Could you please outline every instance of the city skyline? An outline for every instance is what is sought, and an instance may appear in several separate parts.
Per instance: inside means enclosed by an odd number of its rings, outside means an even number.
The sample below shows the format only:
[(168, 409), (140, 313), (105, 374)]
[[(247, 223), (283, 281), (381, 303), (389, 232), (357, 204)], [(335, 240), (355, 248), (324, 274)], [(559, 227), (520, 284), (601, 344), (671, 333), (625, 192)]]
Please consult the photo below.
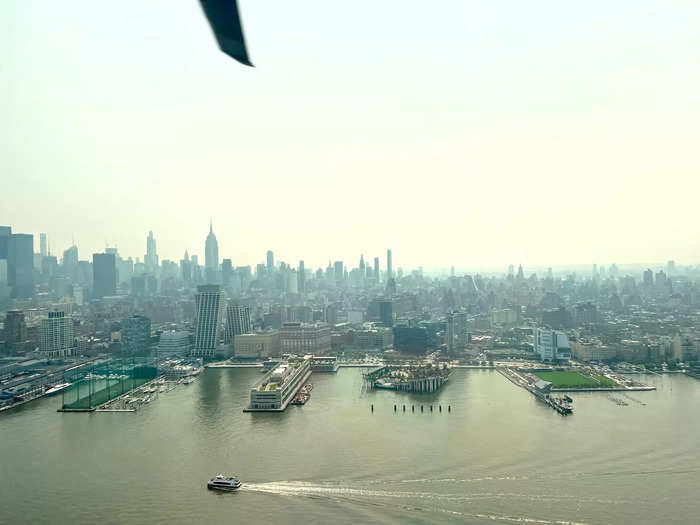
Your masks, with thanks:
[[(210, 221), (208, 234), (199, 235), (203, 240), (186, 244), (178, 253), (175, 247), (172, 256), (164, 256), (161, 251), (161, 244), (158, 232), (151, 229), (144, 232), (141, 248), (136, 247), (132, 253), (126, 251), (117, 243), (106, 243), (92, 251), (84, 249), (82, 243), (72, 235), (68, 236), (71, 240), (64, 246), (54, 241), (52, 235), (44, 231), (27, 233), (12, 225), (13, 233), (23, 233), (34, 236), (34, 252), (40, 254), (40, 236), (46, 234), (50, 248), (49, 253), (61, 262), (63, 252), (77, 245), (80, 260), (91, 260), (93, 255), (105, 253), (116, 249), (119, 256), (124, 259), (132, 258), (134, 262), (138, 261), (150, 266), (147, 261), (150, 242), (154, 242), (159, 247), (156, 251), (155, 263), (156, 267), (164, 260), (180, 264), (184, 252), (199, 258), (205, 271), (206, 267), (206, 242), (209, 237), (216, 247), (217, 261), (219, 269), (224, 259), (231, 259), (234, 268), (240, 266), (250, 266), (254, 269), (257, 264), (267, 264), (266, 255), (270, 250), (274, 255), (274, 266), (281, 262), (288, 264), (293, 268), (297, 268), (295, 261), (309, 261), (300, 247), (286, 255), (280, 255), (277, 249), (270, 249), (269, 244), (259, 244), (265, 248), (259, 252), (248, 252), (239, 258), (232, 257), (213, 234), (213, 221)], [(440, 273), (449, 272), (451, 268), (458, 272), (473, 271), (485, 271), (489, 273), (505, 273), (510, 265), (522, 265), (526, 271), (533, 270), (545, 270), (550, 267), (556, 269), (588, 268), (592, 265), (606, 267), (614, 264), (619, 267), (665, 267), (670, 260), (681, 266), (695, 266), (700, 264), (699, 260), (683, 260), (670, 254), (661, 254), (654, 260), (627, 260), (623, 259), (589, 260), (575, 260), (556, 263), (544, 258), (538, 261), (517, 260), (511, 257), (495, 262), (479, 262), (478, 257), (471, 260), (458, 261), (447, 259), (433, 266), (424, 264), (418, 259), (412, 264), (407, 264), (402, 256), (398, 264), (392, 263), (394, 271), (400, 268), (407, 272), (420, 268), (429, 273)], [(331, 267), (335, 261), (341, 261), (349, 268), (356, 268), (355, 260), (367, 255), (367, 260), (379, 259), (380, 267), (383, 274), (387, 269), (387, 255), (396, 249), (382, 245), (375, 251), (360, 249), (355, 252), (344, 249), (345, 255), (340, 257), (331, 254), (306, 264), (307, 268), (318, 269), (325, 269), (330, 261)], [(371, 245), (380, 246), (375, 241)]]
[[(0, 35), (0, 44), (11, 52), (0, 76), (2, 91), (11, 102), (0, 110), (5, 127), (0, 132), (0, 165), (5, 189), (0, 197), (0, 223), (15, 224), (17, 232), (48, 232), (54, 254), (69, 245), (71, 234), (89, 254), (103, 250), (105, 241), (132, 256), (143, 254), (142, 235), (150, 229), (157, 233), (161, 256), (178, 261), (186, 248), (204, 258), (200, 232), (213, 215), (222, 255), (249, 264), (271, 245), (284, 261), (302, 256), (315, 267), (326, 257), (346, 260), (358, 253), (382, 254), (389, 243), (397, 253), (396, 265), (434, 267), (468, 262), (475, 265), (637, 262), (674, 258), (685, 263), (700, 261), (700, 246), (686, 226), (700, 223), (694, 196), (698, 188), (695, 130), (699, 114), (695, 28), (700, 22), (698, 3), (626, 2), (565, 5), (449, 1), (428, 10), (417, 4), (359, 2), (354, 10), (313, 0), (294, 7), (279, 1), (241, 5), (255, 69), (234, 66), (230, 58), (211, 49), (216, 45), (197, 2), (131, 2), (89, 6), (68, 2), (8, 2), (0, 6), (0, 19), (13, 21)], [(289, 38), (289, 19), (306, 38)], [(558, 238), (557, 251), (536, 238)], [(61, 192), (61, 213), (56, 212), (55, 192)], [(363, 38), (358, 40), (352, 28), (363, 27)], [(289, 195), (305, 195), (304, 206)]]

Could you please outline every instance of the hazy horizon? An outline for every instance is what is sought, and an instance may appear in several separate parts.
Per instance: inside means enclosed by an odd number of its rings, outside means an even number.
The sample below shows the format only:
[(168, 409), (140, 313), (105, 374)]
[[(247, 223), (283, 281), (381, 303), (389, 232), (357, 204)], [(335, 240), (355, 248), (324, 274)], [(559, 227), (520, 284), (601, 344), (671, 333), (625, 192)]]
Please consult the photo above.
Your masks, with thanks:
[(361, 253), (369, 263), (377, 255), (385, 269), (386, 248), (393, 248), (395, 268), (457, 268), (640, 263), (675, 259), (679, 265), (699, 262), (700, 247), (691, 225), (700, 223), (697, 194), (697, 123), (700, 112), (698, 67), (700, 4), (693, 2), (629, 1), (580, 4), (448, 1), (435, 5), (414, 1), (332, 3), (239, 0), (254, 69), (243, 67), (219, 52), (197, 0), (105, 3), (28, 1), (0, 4), (0, 45), (8, 51), (0, 71), (0, 91), (7, 102), (0, 110), (0, 171), (4, 174), (0, 202), (0, 223), (26, 234), (47, 232), (53, 253), (60, 255), (74, 236), (83, 260), (115, 244), (122, 255), (143, 258), (148, 230), (155, 232), (160, 258), (180, 261), (185, 250), (204, 259), (204, 240), (212, 217), (220, 255), (238, 265), (261, 263), (267, 249), (294, 266), (301, 259), (314, 268), (339, 259), (354, 267)]

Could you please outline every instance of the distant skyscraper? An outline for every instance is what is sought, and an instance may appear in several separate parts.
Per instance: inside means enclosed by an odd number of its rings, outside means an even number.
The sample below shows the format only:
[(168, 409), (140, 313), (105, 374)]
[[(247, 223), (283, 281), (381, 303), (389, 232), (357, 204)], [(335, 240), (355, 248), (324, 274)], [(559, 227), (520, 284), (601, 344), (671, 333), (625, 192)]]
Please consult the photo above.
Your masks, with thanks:
[(63, 252), (62, 264), (66, 270), (72, 270), (78, 266), (78, 259), (79, 261), (78, 252), (78, 247), (74, 245), (69, 248)]
[(47, 234), (45, 233), (40, 233), (40, 255), (45, 258), (48, 254), (47, 247)]
[(8, 266), (8, 283), (12, 290), (12, 296), (18, 298), (29, 298), (34, 296), (34, 264), (33, 241), (33, 235), (29, 234), (10, 234), (8, 242), (7, 256)]
[(205, 243), (205, 275), (207, 284), (218, 284), (219, 281), (218, 276), (219, 256), (217, 239), (213, 233), (213, 226), (210, 220), (210, 230)]
[(298, 280), (298, 293), (303, 295), (305, 292), (305, 270), (304, 261), (300, 260), (299, 262), (297, 278)]
[(389, 248), (387, 251), (387, 280), (392, 278), (393, 276), (392, 263), (392, 252)]
[(274, 268), (274, 255), (272, 251), (268, 250), (266, 255), (267, 257), (267, 267), (268, 273), (272, 273), (272, 272)]
[(219, 340), (220, 328), (224, 310), (223, 299), (223, 294), (219, 285), (202, 285), (197, 288), (198, 291), (195, 297), (195, 306), (196, 310), (195, 325), (195, 337), (193, 351), (193, 355), (200, 357), (206, 357), (213, 356), (216, 352)]
[(181, 266), (182, 278), (184, 282), (189, 283), (192, 279), (192, 268), (189, 256), (187, 250), (186, 250), (184, 254), (184, 258), (181, 260), (180, 265)]
[(224, 286), (231, 286), (233, 278), (233, 270), (232, 263), (231, 259), (223, 259), (222, 264), (222, 282)]
[(156, 247), (156, 242), (152, 231), (149, 231), (147, 239), (147, 245), (146, 254), (144, 257), (144, 262), (149, 272), (155, 272), (158, 267), (158, 257)]
[(252, 326), (249, 308), (247, 305), (241, 305), (229, 304), (226, 309), (226, 319), (225, 342), (228, 344), (233, 342), (235, 336), (237, 335), (249, 333), (252, 331)]
[(344, 265), (342, 261), (335, 261), (334, 264), (334, 277), (336, 282), (342, 282), (344, 278)]
[(116, 270), (115, 254), (97, 253), (93, 255), (93, 297), (99, 298), (116, 295), (116, 285), (117, 281)]
[(675, 262), (676, 261), (670, 260), (667, 263), (667, 272), (668, 276), (672, 276), (676, 273)]
[(380, 300), (379, 303), (379, 319), (385, 326), (389, 327), (393, 326), (393, 302), (390, 300)]
[(44, 357), (48, 359), (67, 357), (73, 354), (74, 348), (74, 341), (75, 337), (73, 319), (62, 311), (49, 312), (48, 317), (41, 320), (40, 329), (40, 349)]
[(151, 322), (149, 318), (141, 315), (135, 315), (124, 320), (122, 325), (121, 336), (123, 353), (127, 355), (143, 355), (148, 353), (151, 348)]
[(375, 256), (374, 261), (374, 277), (377, 282), (380, 280), (380, 271), (379, 258)]
[(0, 259), (7, 259), (8, 255), (8, 246), (9, 238), (11, 234), (11, 227), (7, 226), (0, 226)]

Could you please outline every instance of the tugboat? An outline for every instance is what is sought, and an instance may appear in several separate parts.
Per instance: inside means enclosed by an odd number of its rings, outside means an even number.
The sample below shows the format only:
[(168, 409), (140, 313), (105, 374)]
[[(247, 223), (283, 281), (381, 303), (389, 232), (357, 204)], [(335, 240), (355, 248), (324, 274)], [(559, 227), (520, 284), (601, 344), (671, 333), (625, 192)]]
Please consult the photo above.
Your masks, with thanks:
[(242, 485), (239, 479), (235, 477), (229, 477), (219, 474), (214, 478), (208, 481), (207, 488), (212, 490), (231, 491), (235, 491), (239, 489)]

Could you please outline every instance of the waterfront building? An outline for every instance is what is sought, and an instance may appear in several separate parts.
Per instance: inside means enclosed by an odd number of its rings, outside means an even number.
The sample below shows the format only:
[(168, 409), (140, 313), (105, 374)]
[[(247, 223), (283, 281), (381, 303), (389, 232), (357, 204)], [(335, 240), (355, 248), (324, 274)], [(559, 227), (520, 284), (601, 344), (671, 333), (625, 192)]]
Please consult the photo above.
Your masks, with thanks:
[(218, 242), (213, 232), (213, 225), (210, 220), (210, 230), (205, 242), (205, 276), (207, 284), (219, 284), (218, 273), (219, 259)]
[(261, 332), (236, 334), (234, 338), (234, 349), (236, 358), (257, 358), (259, 359), (271, 357), (278, 357), (280, 354), (280, 335), (278, 329)]
[(329, 325), (325, 323), (305, 324), (307, 323), (284, 323), (280, 329), (280, 343), (282, 353), (302, 355), (308, 354), (323, 355), (330, 352), (331, 348), (331, 330)]
[(224, 297), (220, 285), (201, 285), (197, 287), (198, 292), (195, 297), (195, 307), (196, 311), (195, 324), (195, 339), (192, 354), (198, 357), (210, 357), (215, 354), (219, 343), (220, 328), (224, 310), (223, 303)]
[(161, 334), (159, 343), (157, 348), (159, 360), (177, 357), (184, 357), (189, 355), (191, 347), (190, 340), (190, 333), (183, 331), (168, 331)]
[(534, 352), (539, 355), (541, 360), (545, 362), (568, 362), (571, 358), (571, 350), (567, 336), (564, 332), (542, 328), (535, 328), (533, 332), (534, 340)]
[(280, 364), (260, 380), (250, 391), (250, 404), (244, 411), (266, 411), (279, 412), (284, 410), (311, 374), (311, 356), (307, 355), (300, 359), (293, 360)]
[(225, 343), (229, 344), (234, 341), (234, 337), (238, 335), (250, 333), (252, 329), (252, 326), (249, 307), (246, 305), (242, 305), (228, 304), (226, 310)]
[(63, 311), (48, 312), (48, 318), (41, 319), (40, 326), (40, 350), (43, 356), (47, 359), (53, 359), (67, 357), (73, 355), (75, 344), (75, 336), (73, 320), (71, 316), (66, 316)]
[(34, 295), (34, 264), (33, 241), (33, 235), (29, 234), (10, 234), (7, 243), (8, 284), (11, 288), (11, 296), (17, 298), (32, 298)]
[(312, 372), (337, 372), (339, 367), (337, 357), (333, 356), (313, 356), (311, 360), (311, 368)]
[(151, 320), (147, 317), (139, 315), (135, 315), (124, 320), (121, 333), (122, 350), (125, 355), (143, 355), (149, 353), (151, 349)]
[(116, 262), (114, 254), (101, 253), (93, 254), (93, 297), (98, 298), (116, 295), (116, 286), (117, 282), (116, 269)]

